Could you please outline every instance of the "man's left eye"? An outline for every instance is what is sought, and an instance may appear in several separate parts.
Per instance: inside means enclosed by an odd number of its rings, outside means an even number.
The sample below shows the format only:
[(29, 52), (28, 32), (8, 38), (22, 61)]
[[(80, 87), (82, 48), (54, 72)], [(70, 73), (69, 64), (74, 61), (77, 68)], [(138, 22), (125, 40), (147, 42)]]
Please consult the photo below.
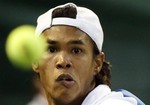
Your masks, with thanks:
[(73, 48), (72, 51), (74, 54), (79, 54), (83, 51), (81, 49), (77, 48)]

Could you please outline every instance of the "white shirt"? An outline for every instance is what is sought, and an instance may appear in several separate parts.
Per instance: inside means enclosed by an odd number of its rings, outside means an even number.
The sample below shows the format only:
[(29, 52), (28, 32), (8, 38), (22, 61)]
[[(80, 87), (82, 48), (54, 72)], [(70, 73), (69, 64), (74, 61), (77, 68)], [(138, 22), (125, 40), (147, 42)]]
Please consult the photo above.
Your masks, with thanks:
[(26, 105), (48, 105), (48, 100), (47, 102), (46, 96), (45, 98), (42, 94), (38, 94), (34, 96), (33, 99)]
[(98, 86), (93, 90), (89, 93), (83, 102), (82, 105), (137, 105), (137, 103), (136, 99), (135, 99), (132, 97), (124, 97), (123, 93), (119, 92), (111, 91), (111, 89), (106, 85), (100, 85)]

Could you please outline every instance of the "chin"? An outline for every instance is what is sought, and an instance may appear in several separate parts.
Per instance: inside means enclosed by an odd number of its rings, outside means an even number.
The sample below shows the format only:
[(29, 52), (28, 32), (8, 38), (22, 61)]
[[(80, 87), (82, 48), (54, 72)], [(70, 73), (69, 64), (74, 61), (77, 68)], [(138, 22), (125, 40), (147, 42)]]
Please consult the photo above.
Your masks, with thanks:
[[(53, 101), (57, 104), (55, 105), (74, 105), (79, 98), (77, 98), (82, 96), (80, 96), (81, 94), (81, 90), (75, 81), (75, 83), (66, 82), (62, 81), (60, 82), (54, 83), (56, 84), (52, 86), (55, 86), (50, 88), (52, 89), (48, 88), (47, 87), (46, 91), (47, 89), (48, 101), (51, 102), (51, 100), (55, 100)], [(79, 105), (81, 104), (77, 104), (75, 105)]]
[(66, 88), (61, 87), (61, 88), (58, 89), (60, 90), (55, 91), (53, 95), (54, 95), (54, 99), (57, 101), (54, 101), (58, 103), (58, 105), (75, 105), (72, 103), (76, 103), (76, 100), (79, 100), (76, 98), (78, 98), (80, 94), (79, 89), (75, 86), (76, 87), (69, 88), (69, 89), (65, 87)]
[(76, 96), (73, 92), (69, 94), (61, 94), (61, 95), (56, 97), (56, 95), (54, 99), (57, 105), (74, 105), (74, 103), (78, 102), (76, 101), (77, 99), (77, 94)]

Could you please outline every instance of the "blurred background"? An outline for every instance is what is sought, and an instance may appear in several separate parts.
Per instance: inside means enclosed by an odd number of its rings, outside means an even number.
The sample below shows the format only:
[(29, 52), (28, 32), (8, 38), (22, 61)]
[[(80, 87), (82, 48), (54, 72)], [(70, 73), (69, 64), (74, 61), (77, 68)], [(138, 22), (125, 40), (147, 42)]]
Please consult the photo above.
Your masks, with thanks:
[(75, 3), (78, 5), (87, 7), (93, 10), (99, 16), (104, 32), (105, 38), (103, 49), (104, 53), (105, 51), (106, 60), (110, 61), (112, 65), (112, 89), (114, 90), (119, 88), (123, 88), (128, 90), (133, 93), (146, 103), (146, 105), (150, 105), (150, 98), (149, 100), (150, 94), (150, 61), (149, 63), (150, 57), (150, 1), (146, 0), (135, 0), (137, 1), (131, 0), (0, 0), (0, 105), (25, 105), (31, 100), (33, 96), (32, 79), (34, 75), (33, 70), (26, 71), (20, 70), (12, 66), (8, 60), (5, 53), (5, 42), (8, 35), (11, 30), (16, 27), (23, 24), (27, 24), (36, 25), (36, 21), (37, 17), (51, 8), (57, 5), (65, 3), (70, 1)]

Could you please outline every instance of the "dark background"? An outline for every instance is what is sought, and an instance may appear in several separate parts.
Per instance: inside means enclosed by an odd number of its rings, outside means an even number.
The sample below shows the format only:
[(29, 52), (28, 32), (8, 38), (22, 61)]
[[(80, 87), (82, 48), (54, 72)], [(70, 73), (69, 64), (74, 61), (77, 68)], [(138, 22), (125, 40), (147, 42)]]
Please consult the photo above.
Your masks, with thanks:
[(68, 1), (76, 3), (78, 5), (85, 6), (93, 10), (99, 16), (105, 35), (105, 39), (103, 49), (105, 53), (106, 59), (110, 61), (112, 65), (112, 89), (114, 90), (119, 88), (123, 88), (128, 90), (133, 93), (141, 99), (147, 104), (145, 105), (150, 105), (150, 98), (149, 100), (150, 94), (150, 61), (149, 63), (150, 55), (150, 1), (148, 0), (0, 0), (0, 105), (26, 105), (27, 102), (31, 100), (32, 96), (32, 86), (31, 82), (33, 75), (32, 71), (25, 71), (21, 70), (12, 66), (8, 60), (5, 53), (5, 42), (8, 35), (11, 30), (17, 26), (24, 24), (29, 24), (36, 25), (36, 21), (37, 17), (51, 8), (57, 5), (68, 2)]

